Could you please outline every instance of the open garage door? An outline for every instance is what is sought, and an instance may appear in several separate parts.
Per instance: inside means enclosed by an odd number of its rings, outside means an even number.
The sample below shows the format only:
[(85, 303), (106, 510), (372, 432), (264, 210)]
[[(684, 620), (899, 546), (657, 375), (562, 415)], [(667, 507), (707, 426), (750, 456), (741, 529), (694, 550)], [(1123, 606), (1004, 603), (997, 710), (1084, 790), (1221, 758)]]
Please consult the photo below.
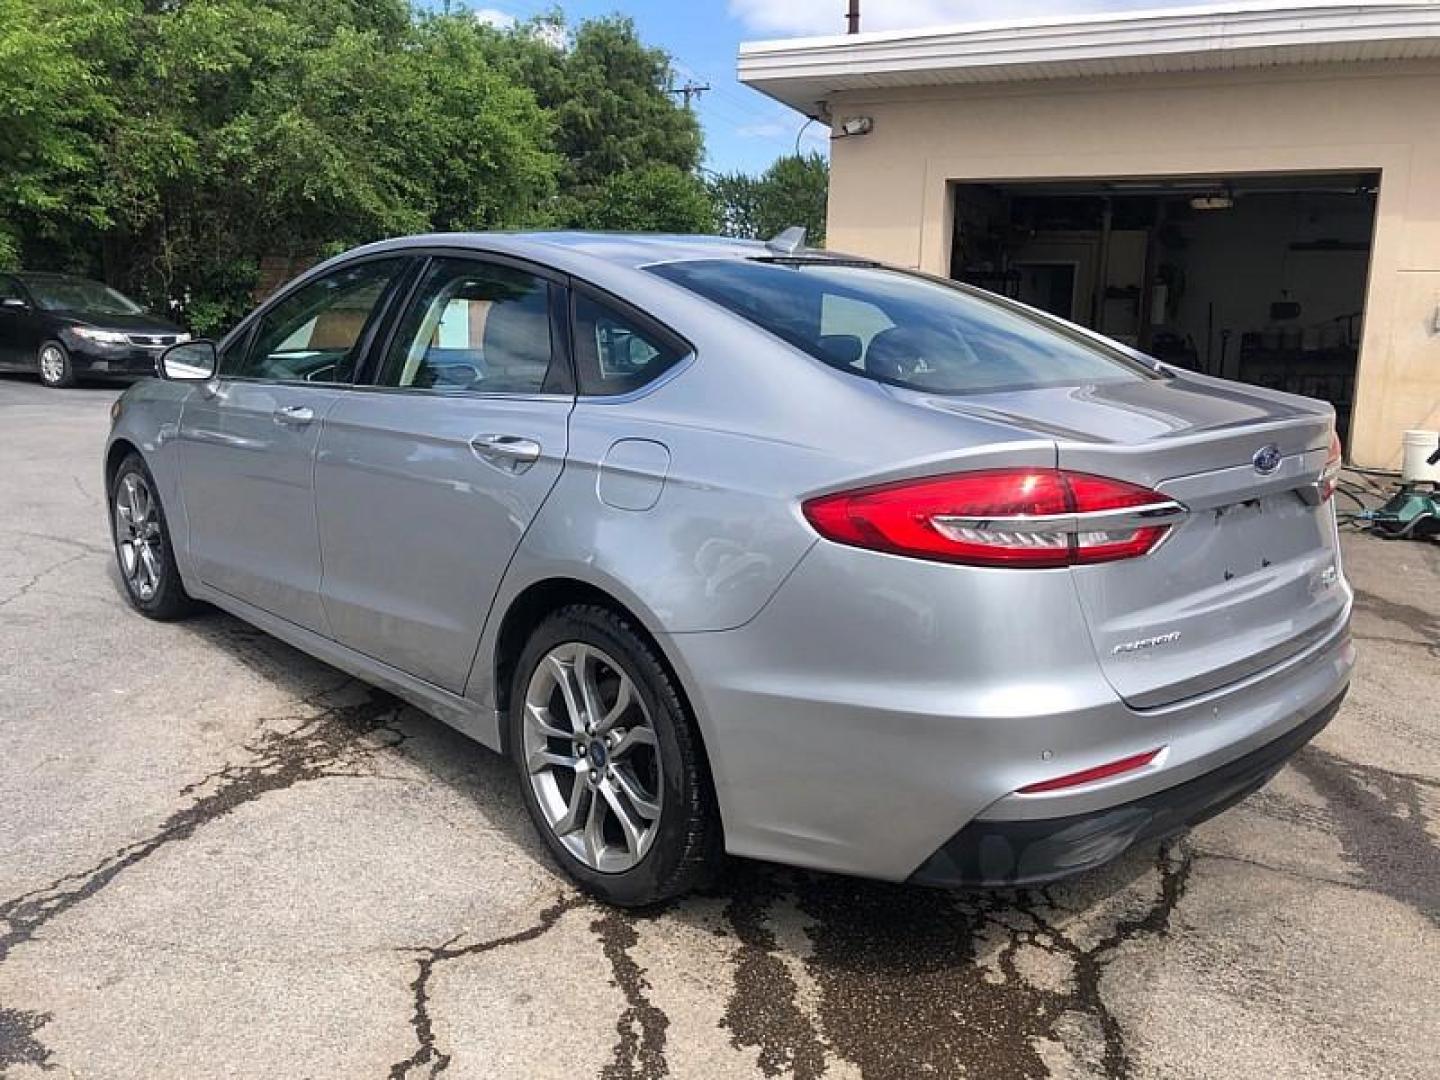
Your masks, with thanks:
[(951, 277), (1010, 296), (1125, 341), (1175, 366), (1328, 400), (1335, 406), (1342, 438), (1349, 429), (1379, 181), (1374, 173), (1085, 180), (1072, 182), (962, 184), (956, 185)]

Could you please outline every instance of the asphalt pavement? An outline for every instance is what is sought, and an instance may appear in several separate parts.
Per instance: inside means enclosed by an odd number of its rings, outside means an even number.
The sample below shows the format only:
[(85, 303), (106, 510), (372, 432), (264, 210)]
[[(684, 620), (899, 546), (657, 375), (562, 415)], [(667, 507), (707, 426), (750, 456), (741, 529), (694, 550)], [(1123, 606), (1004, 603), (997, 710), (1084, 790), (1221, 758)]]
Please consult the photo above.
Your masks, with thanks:
[(1176, 841), (1135, 851), (1110, 868), (1044, 891), (962, 894), (868, 883), (736, 861), (708, 893), (637, 916), (584, 900), (556, 871), (533, 834), (508, 764), (432, 719), (216, 611), (176, 624), (153, 624), (127, 609), (113, 565), (101, 487), (101, 455), (114, 388), (46, 391), (31, 379), (0, 377), (0, 1077), (682, 1078), (1221, 1077), (1437, 1077), (1440, 1065), (1440, 545), (1345, 536), (1361, 656), (1352, 692), (1336, 720), (1263, 791)]

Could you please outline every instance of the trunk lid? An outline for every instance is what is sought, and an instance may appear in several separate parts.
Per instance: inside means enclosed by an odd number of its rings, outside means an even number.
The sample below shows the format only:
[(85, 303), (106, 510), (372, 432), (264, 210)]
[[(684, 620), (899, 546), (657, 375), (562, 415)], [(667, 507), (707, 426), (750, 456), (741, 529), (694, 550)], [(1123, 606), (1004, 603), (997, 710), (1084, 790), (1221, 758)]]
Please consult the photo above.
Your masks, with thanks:
[[(1183, 504), (1189, 510), (1159, 547), (1143, 557), (1070, 569), (1101, 669), (1121, 697), (1137, 709), (1158, 707), (1226, 685), (1281, 662), (1335, 632), (1348, 609), (1349, 593), (1341, 575), (1332, 505), (1318, 502), (1314, 487), (1325, 467), (1334, 416), (1325, 404), (1219, 381), (1188, 376), (1077, 387), (1042, 388), (947, 399), (927, 398), (930, 406), (998, 420), (1054, 438), (1058, 468), (1110, 477), (1149, 487)], [(1256, 452), (1273, 445), (1279, 461), (1269, 473), (1256, 468)]]

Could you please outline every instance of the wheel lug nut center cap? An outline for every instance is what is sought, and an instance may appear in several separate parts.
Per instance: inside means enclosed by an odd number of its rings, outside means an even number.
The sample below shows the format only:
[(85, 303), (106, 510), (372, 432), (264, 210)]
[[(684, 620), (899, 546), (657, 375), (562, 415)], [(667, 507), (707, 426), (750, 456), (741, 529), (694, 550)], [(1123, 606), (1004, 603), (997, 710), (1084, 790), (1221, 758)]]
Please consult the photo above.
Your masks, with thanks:
[(587, 749), (587, 754), (592, 765), (597, 769), (603, 769), (608, 763), (609, 756), (607, 748), (602, 740), (597, 739), (591, 742)]

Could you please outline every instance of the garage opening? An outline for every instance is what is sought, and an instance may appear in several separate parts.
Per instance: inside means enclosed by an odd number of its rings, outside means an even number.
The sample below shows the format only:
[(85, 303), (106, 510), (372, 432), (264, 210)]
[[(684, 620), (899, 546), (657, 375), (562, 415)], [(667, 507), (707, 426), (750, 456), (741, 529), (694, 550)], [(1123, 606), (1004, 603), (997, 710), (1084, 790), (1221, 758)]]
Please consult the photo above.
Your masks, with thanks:
[(1348, 434), (1379, 183), (1378, 174), (1312, 174), (1028, 183), (961, 184), (956, 186), (951, 276), (1054, 313), (1132, 345), (1178, 367), (1329, 400), (1335, 407), (1342, 438)]

